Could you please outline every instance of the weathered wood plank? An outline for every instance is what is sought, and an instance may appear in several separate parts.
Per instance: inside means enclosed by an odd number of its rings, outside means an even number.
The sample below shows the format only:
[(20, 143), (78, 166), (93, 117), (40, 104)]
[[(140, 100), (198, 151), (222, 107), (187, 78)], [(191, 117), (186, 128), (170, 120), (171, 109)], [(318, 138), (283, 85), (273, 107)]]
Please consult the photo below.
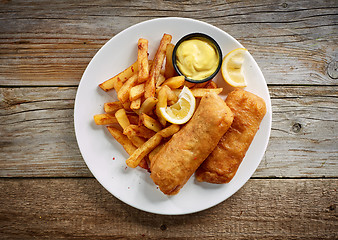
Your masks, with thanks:
[[(1, 98), (0, 130), (1, 134), (0, 152), (1, 165), (0, 176), (16, 176), (15, 172), (21, 172), (26, 176), (66, 176), (70, 173), (71, 176), (90, 176), (90, 175), (78, 149), (74, 131), (73, 118), (74, 99), (76, 92), (76, 88), (8, 88), (2, 89), (0, 94)], [(50, 175), (48, 172), (55, 173)]]
[(98, 49), (109, 39), (124, 29), (139, 22), (159, 17), (175, 16), (193, 18), (207, 22), (216, 26), (231, 34), (247, 47), (259, 64), (268, 82), (272, 84), (307, 84), (330, 85), (336, 84), (337, 72), (335, 65), (337, 61), (337, 33), (336, 28), (337, 20), (336, 16), (338, 4), (335, 0), (320, 1), (306, 0), (295, 1), (288, 3), (275, 0), (267, 2), (262, 0), (253, 1), (213, 1), (209, 2), (201, 1), (115, 1), (111, 2), (103, 1), (83, 1), (79, 2), (67, 1), (18, 1), (1, 1), (0, 8), (0, 84), (9, 86), (18, 85), (77, 85), (85, 68)]
[[(53, 87), (31, 88), (24, 88), (0, 88), (0, 177), (24, 177), (47, 176), (51, 177), (72, 176), (91, 176), (79, 152), (74, 134), (73, 119), (73, 109), (76, 87), (63, 88)], [(338, 87), (312, 87), (306, 86), (302, 87), (273, 86), (269, 88), (272, 100), (273, 119), (271, 137), (266, 154), (253, 177), (337, 177), (338, 169), (337, 162), (338, 154), (337, 125)]]
[(64, 179), (0, 179), (1, 196), (0, 201), (0, 234), (2, 239), (39, 239), (43, 238), (60, 239), (205, 239), (314, 239), (334, 239), (338, 237), (337, 192), (338, 183), (337, 179), (316, 180), (312, 179), (304, 180), (266, 180), (259, 179), (251, 180), (231, 198), (212, 208), (198, 213), (180, 216), (163, 216), (144, 212), (133, 208), (121, 202), (101, 187), (95, 179), (68, 178)]
[[(338, 128), (338, 120), (337, 109), (338, 105), (337, 92), (337, 87), (275, 87), (269, 86), (271, 96), (273, 117), (272, 115), (272, 131), (267, 151), (261, 163), (254, 176), (261, 177), (261, 173), (270, 174), (273, 176), (290, 176), (297, 177), (302, 176), (310, 177), (337, 176), (338, 170), (337, 160), (338, 158), (338, 140), (337, 136)], [(323, 168), (331, 172), (329, 175), (323, 172)]]

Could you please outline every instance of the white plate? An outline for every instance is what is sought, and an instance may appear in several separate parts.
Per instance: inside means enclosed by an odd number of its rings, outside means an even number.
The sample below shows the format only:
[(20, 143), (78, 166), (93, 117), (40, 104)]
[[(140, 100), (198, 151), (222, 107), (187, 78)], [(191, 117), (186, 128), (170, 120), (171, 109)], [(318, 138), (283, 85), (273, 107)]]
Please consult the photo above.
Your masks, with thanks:
[[(126, 167), (125, 161), (128, 155), (103, 126), (96, 126), (93, 120), (95, 114), (103, 113), (103, 103), (117, 99), (114, 91), (107, 93), (101, 90), (97, 85), (123, 70), (137, 60), (137, 41), (141, 37), (149, 40), (149, 57), (151, 60), (164, 33), (172, 34), (172, 43), (175, 43), (183, 36), (193, 32), (201, 32), (212, 36), (219, 44), (222, 49), (223, 55), (236, 48), (243, 46), (227, 33), (211, 25), (197, 20), (182, 18), (161, 18), (140, 23), (128, 28), (115, 36), (104, 45), (92, 59), (83, 75), (77, 91), (74, 113), (75, 133), (81, 153), (89, 169), (101, 184), (118, 199), (136, 208), (152, 213), (173, 215), (193, 213), (209, 208), (225, 200), (242, 187), (252, 175), (258, 166), (265, 152), (270, 134), (271, 124), (271, 106), (269, 94), (265, 80), (255, 60), (249, 55), (245, 73), (249, 77), (246, 90), (256, 94), (264, 99), (267, 105), (267, 113), (241, 165), (232, 181), (228, 184), (218, 185), (206, 183), (199, 183), (192, 177), (176, 196), (166, 196), (161, 192), (149, 177), (149, 173), (140, 168), (132, 169)], [(218, 74), (215, 81), (222, 87), (226, 86), (222, 82), (221, 78)]]

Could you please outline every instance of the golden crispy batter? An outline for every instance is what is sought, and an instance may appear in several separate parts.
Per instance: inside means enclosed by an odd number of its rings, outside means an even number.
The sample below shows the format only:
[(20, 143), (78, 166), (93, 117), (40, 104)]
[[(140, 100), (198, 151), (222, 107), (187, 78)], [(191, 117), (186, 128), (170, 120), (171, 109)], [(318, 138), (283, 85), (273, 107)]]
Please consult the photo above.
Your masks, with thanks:
[(230, 126), (233, 120), (233, 115), (230, 109), (220, 97), (214, 93), (207, 93), (202, 99), (193, 117), (181, 130), (172, 137), (154, 157), (151, 163), (151, 177), (163, 193), (170, 195), (177, 194), (183, 186), (200, 165), (216, 146), (220, 139)]
[(234, 120), (230, 128), (221, 139), (217, 146), (213, 151), (198, 169), (195, 175), (197, 180), (213, 183), (228, 183), (233, 178), (249, 147), (253, 139), (266, 112), (266, 106), (264, 100), (253, 94), (240, 89), (236, 89), (229, 94), (225, 102), (234, 114)]

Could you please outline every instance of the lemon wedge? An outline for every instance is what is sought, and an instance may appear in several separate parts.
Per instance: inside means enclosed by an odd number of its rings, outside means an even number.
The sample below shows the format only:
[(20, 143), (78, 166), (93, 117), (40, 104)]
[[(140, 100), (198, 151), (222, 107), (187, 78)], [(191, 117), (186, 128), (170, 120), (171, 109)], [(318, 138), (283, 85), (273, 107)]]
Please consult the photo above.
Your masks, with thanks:
[(248, 85), (247, 84), (244, 77), (242, 65), (243, 65), (245, 54), (248, 53), (247, 49), (243, 48), (238, 48), (234, 50), (233, 50), (226, 55), (223, 60), (221, 69), (222, 75), (225, 81), (230, 85), (234, 87), (245, 87)]
[(174, 104), (165, 108), (160, 108), (160, 111), (163, 117), (169, 122), (175, 124), (183, 124), (187, 122), (192, 116), (194, 112), (196, 103), (195, 98), (189, 88), (185, 86), (184, 87), (179, 95), (179, 97), (178, 101)]

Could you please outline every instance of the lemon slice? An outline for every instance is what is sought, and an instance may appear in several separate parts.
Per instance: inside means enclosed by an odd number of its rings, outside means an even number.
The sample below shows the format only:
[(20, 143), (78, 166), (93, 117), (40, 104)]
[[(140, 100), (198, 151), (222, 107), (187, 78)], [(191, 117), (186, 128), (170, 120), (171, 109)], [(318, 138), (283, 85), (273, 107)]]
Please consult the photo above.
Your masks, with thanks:
[(221, 69), (222, 75), (225, 81), (230, 85), (234, 87), (246, 87), (247, 85), (244, 77), (242, 64), (243, 65), (245, 54), (248, 53), (247, 49), (243, 48), (238, 48), (234, 50), (233, 50), (226, 55), (223, 60)]
[(160, 108), (160, 111), (163, 117), (169, 122), (175, 124), (183, 124), (187, 122), (192, 116), (194, 112), (196, 103), (195, 98), (189, 88), (185, 86), (184, 87), (179, 95), (179, 97), (178, 101), (174, 104), (168, 107), (164, 108)]

